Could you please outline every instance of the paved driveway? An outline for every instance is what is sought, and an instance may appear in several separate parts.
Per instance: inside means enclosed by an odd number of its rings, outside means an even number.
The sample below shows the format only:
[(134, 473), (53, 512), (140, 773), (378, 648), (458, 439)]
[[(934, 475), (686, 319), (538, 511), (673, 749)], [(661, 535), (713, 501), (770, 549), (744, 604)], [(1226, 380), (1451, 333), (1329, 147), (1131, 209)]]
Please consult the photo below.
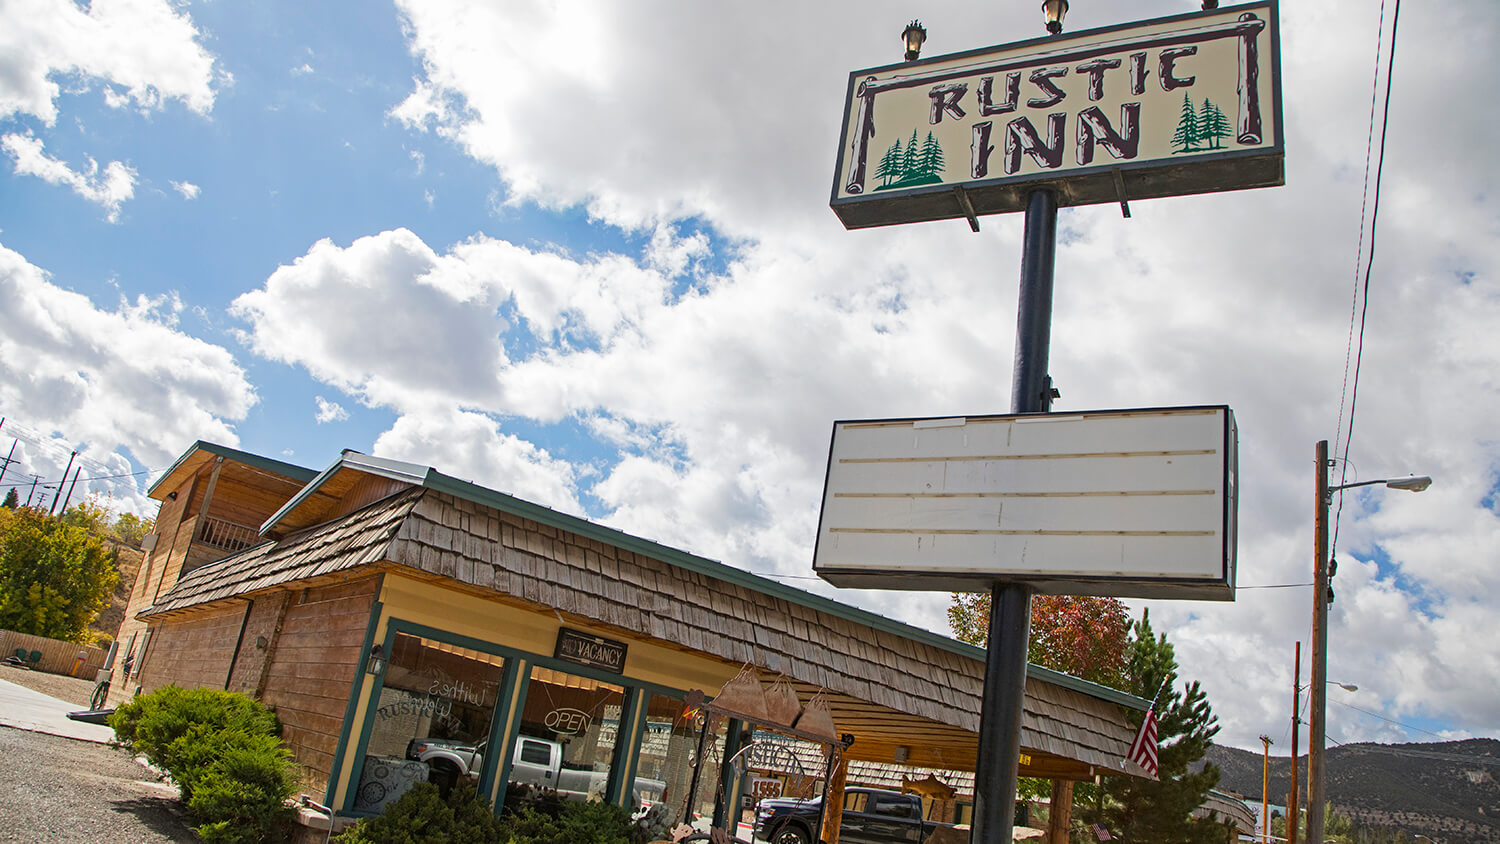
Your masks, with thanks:
[(4, 775), (0, 777), (0, 842), (61, 842), (65, 844), (187, 844), (198, 840), (188, 828), (176, 788), (157, 781), (150, 770), (134, 761), (127, 752), (106, 745), (113, 733), (109, 728), (69, 721), (65, 714), (81, 707), (0, 680), (0, 760), (4, 760)]
[(24, 730), (97, 743), (108, 743), (113, 737), (113, 731), (108, 727), (72, 721), (66, 717), (67, 712), (86, 709), (0, 679), (0, 725)]

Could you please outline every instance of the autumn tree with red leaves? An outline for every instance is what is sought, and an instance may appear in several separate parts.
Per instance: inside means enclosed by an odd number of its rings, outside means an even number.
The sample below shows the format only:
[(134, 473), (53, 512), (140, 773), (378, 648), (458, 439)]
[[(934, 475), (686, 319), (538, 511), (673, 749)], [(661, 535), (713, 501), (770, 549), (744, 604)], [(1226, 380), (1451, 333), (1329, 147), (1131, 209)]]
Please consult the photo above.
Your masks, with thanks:
[[(1123, 603), (1115, 598), (1039, 595), (1032, 598), (1028, 661), (1090, 681), (1113, 687), (1121, 685), (1130, 625), (1130, 619)], [(957, 639), (982, 647), (987, 645), (991, 597), (989, 593), (955, 593), (948, 613), (950, 625)]]

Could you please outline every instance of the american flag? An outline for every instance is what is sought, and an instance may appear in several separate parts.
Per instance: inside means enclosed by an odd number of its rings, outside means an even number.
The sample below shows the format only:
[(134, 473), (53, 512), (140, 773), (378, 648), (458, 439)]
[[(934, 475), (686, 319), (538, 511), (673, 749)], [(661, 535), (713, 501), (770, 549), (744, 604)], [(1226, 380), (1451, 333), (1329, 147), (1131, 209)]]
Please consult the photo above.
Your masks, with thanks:
[(1109, 831), (1101, 824), (1096, 823), (1092, 825), (1092, 830), (1097, 840), (1102, 841), (1114, 840)]
[(1157, 776), (1158, 770), (1157, 722), (1153, 707), (1148, 710), (1138, 733), (1133, 742), (1127, 759), (1134, 762), (1146, 770), (1153, 776)]

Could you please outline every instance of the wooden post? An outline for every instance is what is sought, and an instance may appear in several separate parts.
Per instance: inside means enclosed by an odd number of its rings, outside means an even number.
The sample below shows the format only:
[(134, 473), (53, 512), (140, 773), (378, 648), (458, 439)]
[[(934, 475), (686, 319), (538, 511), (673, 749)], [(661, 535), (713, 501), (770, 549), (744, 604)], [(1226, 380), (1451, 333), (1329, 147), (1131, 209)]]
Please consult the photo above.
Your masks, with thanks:
[(1068, 844), (1074, 786), (1074, 782), (1070, 780), (1054, 779), (1052, 783), (1048, 828), (1045, 840), (1049, 844)]
[(847, 757), (836, 748), (833, 752), (840, 754), (825, 792), (820, 840), (825, 844), (838, 844), (841, 824), (848, 764)]

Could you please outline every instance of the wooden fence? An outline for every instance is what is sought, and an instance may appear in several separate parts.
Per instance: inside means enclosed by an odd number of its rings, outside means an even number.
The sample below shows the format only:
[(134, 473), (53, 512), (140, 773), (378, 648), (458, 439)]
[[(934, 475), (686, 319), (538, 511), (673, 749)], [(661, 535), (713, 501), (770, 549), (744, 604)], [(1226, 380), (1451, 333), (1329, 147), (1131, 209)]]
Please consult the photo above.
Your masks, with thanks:
[[(42, 656), (35, 669), (46, 673), (75, 676), (85, 679), (93, 679), (97, 670), (104, 667), (107, 651), (101, 648), (10, 631), (0, 630), (0, 660), (16, 656), (17, 649), (24, 649), (28, 655), (34, 651), (39, 651)], [(84, 655), (83, 666), (78, 666), (79, 653)]]

